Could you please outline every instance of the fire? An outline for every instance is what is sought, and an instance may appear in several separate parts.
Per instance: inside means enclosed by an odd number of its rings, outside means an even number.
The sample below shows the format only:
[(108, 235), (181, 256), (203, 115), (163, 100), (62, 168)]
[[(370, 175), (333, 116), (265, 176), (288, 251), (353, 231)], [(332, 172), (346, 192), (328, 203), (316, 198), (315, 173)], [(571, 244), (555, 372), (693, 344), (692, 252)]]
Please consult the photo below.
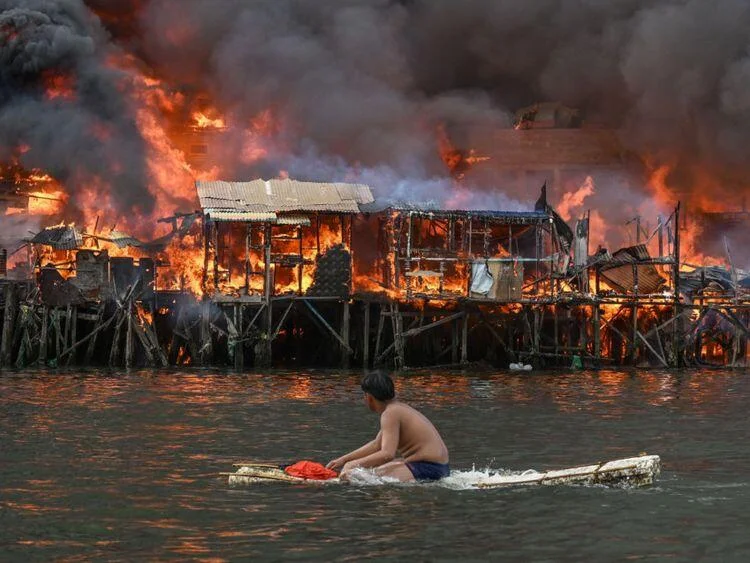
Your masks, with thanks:
[(33, 192), (29, 193), (28, 213), (35, 215), (57, 215), (62, 211), (66, 197), (63, 191), (50, 192), (52, 193), (38, 192)]
[(226, 123), (224, 117), (211, 117), (203, 112), (198, 111), (192, 114), (193, 121), (192, 126), (197, 129), (222, 129), (226, 128)]
[[(687, 221), (682, 218), (678, 227), (680, 231), (680, 260), (685, 263), (699, 265), (722, 265), (727, 261), (723, 258), (707, 255), (701, 249), (701, 240), (702, 228), (696, 221)], [(657, 201), (670, 205), (676, 205), (676, 198), (675, 194), (681, 191), (677, 186), (667, 184), (674, 166), (667, 164), (650, 167), (647, 186), (652, 192)], [(692, 198), (683, 209), (683, 217), (686, 208), (703, 211), (718, 211), (722, 210), (720, 202), (711, 198), (711, 194), (720, 193), (715, 183), (714, 179), (704, 173), (698, 173), (700, 188), (692, 191)], [(673, 233), (675, 228), (673, 224), (671, 228)], [(647, 160), (647, 165), (651, 165)]]
[(62, 101), (73, 101), (76, 97), (75, 86), (73, 77), (69, 75), (47, 73), (42, 77), (46, 87), (45, 94), (49, 101), (58, 99)]
[(596, 190), (592, 176), (587, 176), (583, 184), (575, 192), (566, 192), (563, 196), (561, 201), (557, 207), (558, 214), (565, 220), (568, 221), (572, 218), (572, 212), (574, 208), (578, 208), (582, 206), (586, 198), (594, 194)]
[(136, 308), (136, 312), (139, 319), (142, 325), (153, 325), (154, 316), (152, 312), (148, 310), (141, 304), (137, 304)]
[(490, 160), (490, 156), (477, 155), (474, 149), (466, 151), (454, 147), (449, 138), (444, 125), (441, 124), (437, 129), (437, 134), (438, 148), (441, 158), (447, 167), (452, 177), (458, 180), (462, 179), (470, 168), (477, 163)]

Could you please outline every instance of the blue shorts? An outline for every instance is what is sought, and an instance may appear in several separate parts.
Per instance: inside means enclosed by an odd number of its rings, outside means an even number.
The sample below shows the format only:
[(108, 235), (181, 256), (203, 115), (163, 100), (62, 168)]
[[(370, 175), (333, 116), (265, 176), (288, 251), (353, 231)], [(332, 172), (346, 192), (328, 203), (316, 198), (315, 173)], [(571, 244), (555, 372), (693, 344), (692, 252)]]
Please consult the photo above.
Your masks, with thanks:
[(435, 481), (443, 478), (449, 476), (450, 472), (449, 464), (447, 464), (425, 461), (417, 461), (413, 462), (406, 462), (406, 465), (410, 470), (416, 481)]

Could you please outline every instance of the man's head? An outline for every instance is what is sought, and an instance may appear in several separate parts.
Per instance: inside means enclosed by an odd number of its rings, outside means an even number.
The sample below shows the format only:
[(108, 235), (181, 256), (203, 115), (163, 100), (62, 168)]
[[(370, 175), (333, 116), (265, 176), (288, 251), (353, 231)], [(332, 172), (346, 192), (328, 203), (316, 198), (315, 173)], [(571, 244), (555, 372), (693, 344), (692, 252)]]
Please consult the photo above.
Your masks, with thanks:
[(365, 393), (368, 406), (371, 410), (377, 410), (377, 405), (375, 402), (383, 403), (392, 400), (395, 396), (394, 384), (390, 376), (386, 373), (382, 371), (375, 371), (366, 375), (361, 382), (361, 388)]

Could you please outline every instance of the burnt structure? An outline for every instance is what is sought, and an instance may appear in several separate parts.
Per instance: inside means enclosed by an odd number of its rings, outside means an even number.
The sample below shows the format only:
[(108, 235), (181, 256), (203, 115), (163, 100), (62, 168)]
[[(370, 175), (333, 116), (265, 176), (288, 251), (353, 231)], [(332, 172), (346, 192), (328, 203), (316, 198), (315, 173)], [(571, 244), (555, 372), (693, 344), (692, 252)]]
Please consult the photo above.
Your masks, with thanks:
[[(710, 362), (736, 365), (745, 362), (748, 332), (748, 304), (742, 272), (705, 268), (680, 272), (679, 207), (634, 245), (611, 253), (602, 249), (589, 253), (586, 216), (571, 229), (547, 203), (545, 189), (532, 211), (446, 210), (421, 202), (375, 201), (367, 185), (256, 180), (252, 182), (197, 182), (201, 210), (164, 219), (174, 227), (168, 235), (147, 243), (117, 231), (86, 234), (69, 225), (47, 228), (27, 240), (33, 256), (37, 256), (34, 282), (3, 281), (0, 356), (3, 365), (103, 364), (112, 366), (227, 365), (234, 367), (280, 365), (388, 365), (398, 368), (475, 362), (532, 364), (538, 367), (581, 365), (649, 365), (667, 367)], [(184, 238), (200, 262), (200, 291), (189, 291), (186, 283), (168, 289), (163, 287), (164, 269), (177, 259), (167, 244)], [(123, 249), (136, 251), (137, 257), (111, 255)]]

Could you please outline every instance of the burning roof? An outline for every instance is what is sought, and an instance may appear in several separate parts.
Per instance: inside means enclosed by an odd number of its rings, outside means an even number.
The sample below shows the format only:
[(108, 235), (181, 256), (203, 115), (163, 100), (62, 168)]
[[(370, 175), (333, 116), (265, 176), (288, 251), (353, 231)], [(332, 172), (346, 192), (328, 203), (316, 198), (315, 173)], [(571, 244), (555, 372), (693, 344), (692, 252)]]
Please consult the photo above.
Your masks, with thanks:
[(362, 211), (366, 213), (378, 213), (386, 211), (394, 211), (411, 213), (436, 217), (460, 216), (465, 217), (469, 216), (503, 223), (522, 224), (538, 224), (549, 221), (550, 216), (547, 212), (539, 210), (527, 211), (481, 210), (449, 209), (443, 209), (434, 202), (419, 202), (388, 200), (379, 200), (361, 206)]
[(28, 239), (28, 243), (47, 245), (58, 250), (71, 250), (76, 249), (82, 246), (83, 242), (82, 234), (72, 225), (59, 225), (48, 227), (39, 232), (30, 239)]
[(196, 185), (201, 206), (205, 214), (215, 221), (227, 221), (278, 222), (280, 213), (311, 212), (360, 213), (360, 205), (371, 203), (373, 199), (370, 187), (362, 184), (328, 183), (304, 182), (286, 179), (262, 180), (258, 179), (250, 182), (197, 181)]

